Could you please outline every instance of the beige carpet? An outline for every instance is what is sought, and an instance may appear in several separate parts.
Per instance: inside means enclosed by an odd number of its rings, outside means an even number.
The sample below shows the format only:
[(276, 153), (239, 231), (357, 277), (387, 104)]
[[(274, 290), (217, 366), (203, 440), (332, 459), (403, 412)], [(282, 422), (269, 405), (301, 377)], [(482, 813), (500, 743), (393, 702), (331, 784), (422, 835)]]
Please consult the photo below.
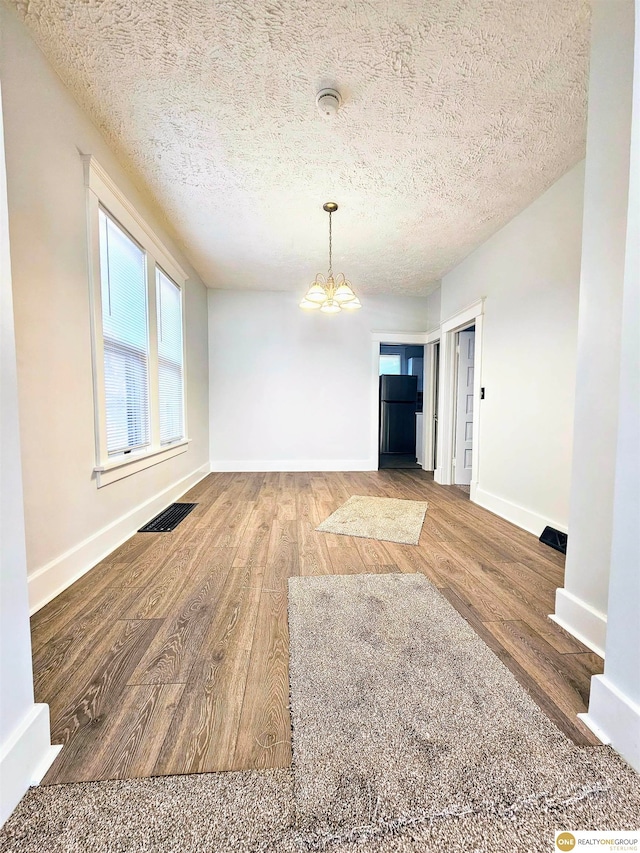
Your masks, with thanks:
[(352, 496), (330, 516), (315, 529), (318, 531), (416, 545), (418, 544), (421, 530), (427, 508), (427, 502), (389, 498), (358, 496)]
[(295, 774), (296, 827), (309, 847), (376, 838), (456, 816), (511, 822), (534, 804), (537, 810), (560, 810), (576, 802), (606, 803), (610, 828), (629, 821), (631, 814), (618, 810), (626, 801), (640, 813), (639, 778), (608, 748), (577, 748), (547, 718), (511, 674), (442, 595), (421, 575), (390, 574), (297, 578), (289, 579), (290, 674)]
[(444, 850), (470, 850), (476, 853), (537, 853), (553, 849), (554, 829), (637, 829), (640, 822), (640, 778), (609, 748), (576, 749), (553, 726), (466, 623), (421, 575), (380, 575), (294, 579), (290, 580), (291, 691), (294, 732), (294, 769), (196, 775), (40, 787), (30, 791), (0, 833), (0, 852), (5, 853), (297, 853), (316, 849), (336, 853), (440, 853)]
[(256, 853), (285, 850), (293, 819), (292, 774), (287, 770), (264, 772), (224, 773), (160, 777), (156, 778), (44, 786), (30, 790), (0, 833), (0, 852), (5, 853), (174, 853)]
[(554, 832), (556, 828), (586, 829), (620, 828), (638, 826), (638, 800), (632, 791), (627, 797), (619, 788), (617, 803), (611, 796), (586, 799), (555, 809), (534, 802), (524, 803), (520, 811), (510, 817), (482, 814), (409, 822), (401, 829), (390, 827), (389, 832), (351, 842), (337, 842), (318, 848), (311, 839), (307, 843), (296, 828), (293, 806), (294, 779), (291, 770), (193, 775), (53, 786), (31, 789), (0, 833), (1, 853), (297, 853), (320, 848), (329, 853), (442, 853), (446, 851), (471, 851), (475, 853), (543, 853), (554, 850)]

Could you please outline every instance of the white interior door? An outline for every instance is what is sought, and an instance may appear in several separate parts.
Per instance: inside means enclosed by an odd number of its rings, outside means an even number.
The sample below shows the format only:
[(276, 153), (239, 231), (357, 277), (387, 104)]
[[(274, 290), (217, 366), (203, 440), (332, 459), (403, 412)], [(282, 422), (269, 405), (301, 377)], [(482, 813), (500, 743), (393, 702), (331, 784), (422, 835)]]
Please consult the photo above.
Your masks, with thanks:
[(454, 484), (470, 484), (472, 476), (473, 430), (474, 384), (474, 365), (475, 331), (463, 331), (458, 334), (457, 353), (458, 357), (457, 378), (454, 477)]

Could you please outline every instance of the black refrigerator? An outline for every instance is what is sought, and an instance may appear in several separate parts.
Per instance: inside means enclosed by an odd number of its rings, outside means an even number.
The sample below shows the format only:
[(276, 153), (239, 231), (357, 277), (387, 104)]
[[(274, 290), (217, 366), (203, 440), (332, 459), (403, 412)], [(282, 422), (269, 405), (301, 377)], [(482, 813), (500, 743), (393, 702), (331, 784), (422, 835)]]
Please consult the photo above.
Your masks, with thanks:
[(415, 455), (416, 443), (416, 423), (417, 385), (418, 377), (414, 375), (381, 375), (380, 380), (380, 454), (410, 454)]

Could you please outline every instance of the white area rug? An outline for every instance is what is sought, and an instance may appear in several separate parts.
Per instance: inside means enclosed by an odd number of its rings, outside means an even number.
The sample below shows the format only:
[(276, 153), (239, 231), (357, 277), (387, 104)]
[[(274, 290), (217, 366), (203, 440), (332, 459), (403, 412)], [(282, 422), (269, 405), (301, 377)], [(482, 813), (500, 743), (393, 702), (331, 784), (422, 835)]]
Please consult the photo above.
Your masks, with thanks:
[(352, 496), (330, 516), (316, 528), (317, 531), (408, 544), (417, 545), (427, 509), (427, 502), (389, 498), (358, 496)]

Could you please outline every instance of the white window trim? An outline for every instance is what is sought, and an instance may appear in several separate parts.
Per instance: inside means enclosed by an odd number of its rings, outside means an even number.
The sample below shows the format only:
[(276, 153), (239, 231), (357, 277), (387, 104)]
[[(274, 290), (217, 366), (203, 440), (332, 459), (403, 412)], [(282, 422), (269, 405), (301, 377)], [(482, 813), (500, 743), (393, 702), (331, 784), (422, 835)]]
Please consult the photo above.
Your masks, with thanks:
[(133, 452), (127, 455), (126, 460), (112, 460), (102, 466), (96, 466), (94, 470), (99, 488), (126, 477), (166, 460), (181, 454), (187, 451), (191, 439), (183, 439), (170, 445), (164, 446), (160, 449), (150, 450), (145, 453), (137, 454)]
[[(190, 442), (187, 419), (187, 372), (184, 293), (187, 275), (93, 156), (83, 156), (87, 204), (88, 248), (93, 364), (96, 462), (94, 469), (98, 488), (129, 476), (187, 451)], [(184, 438), (170, 444), (161, 445), (160, 438), (158, 386), (156, 381), (150, 380), (150, 445), (142, 450), (116, 457), (109, 457), (106, 442), (106, 414), (104, 384), (104, 347), (102, 335), (102, 305), (100, 263), (99, 214), (100, 205), (143, 247), (147, 257), (147, 276), (149, 339), (149, 379), (158, 375), (157, 323), (156, 308), (156, 267), (162, 269), (182, 291)]]

